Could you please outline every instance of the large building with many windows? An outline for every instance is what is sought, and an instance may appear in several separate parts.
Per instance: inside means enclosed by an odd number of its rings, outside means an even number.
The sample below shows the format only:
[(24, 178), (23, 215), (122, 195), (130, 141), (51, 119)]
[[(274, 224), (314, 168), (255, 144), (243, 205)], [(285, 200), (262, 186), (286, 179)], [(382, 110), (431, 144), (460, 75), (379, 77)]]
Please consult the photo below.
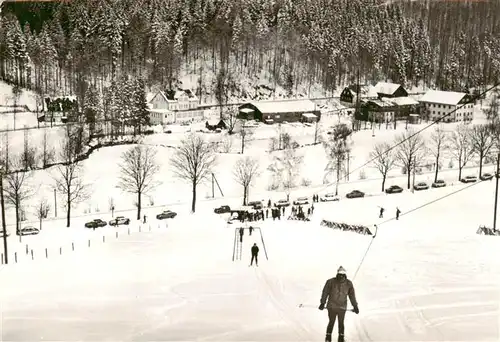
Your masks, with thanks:
[(190, 89), (178, 89), (180, 90), (164, 91), (160, 91), (150, 100), (150, 121), (153, 125), (192, 121), (204, 120), (204, 111), (198, 108), (199, 104), (198, 98)]
[(468, 123), (473, 120), (474, 107), (474, 103), (468, 103), (471, 98), (467, 93), (434, 90), (428, 90), (419, 100), (423, 107), (422, 116), (433, 121), (443, 117), (442, 122), (461, 122)]

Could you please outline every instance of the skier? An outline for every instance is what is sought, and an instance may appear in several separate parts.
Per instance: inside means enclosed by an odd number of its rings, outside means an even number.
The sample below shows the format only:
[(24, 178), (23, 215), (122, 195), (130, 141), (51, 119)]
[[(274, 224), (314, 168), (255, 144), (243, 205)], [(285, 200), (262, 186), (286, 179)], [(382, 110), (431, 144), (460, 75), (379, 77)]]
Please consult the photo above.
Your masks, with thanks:
[(383, 218), (383, 214), (385, 210), (383, 207), (380, 207), (380, 211), (379, 218)]
[(147, 219), (146, 215), (144, 215), (143, 218), (143, 223), (146, 223)]
[(251, 236), (254, 228), (251, 226), (249, 228), (249, 236)]
[(255, 242), (251, 249), (251, 262), (249, 266), (252, 266), (254, 260), (257, 267), (258, 267), (258, 255), (259, 249)]
[(244, 230), (243, 228), (239, 228), (240, 239), (240, 243), (242, 243), (243, 240)]
[(331, 336), (336, 319), (338, 316), (338, 342), (344, 342), (344, 320), (347, 308), (347, 298), (348, 296), (353, 307), (353, 311), (357, 314), (359, 314), (359, 310), (357, 300), (356, 300), (354, 287), (351, 281), (347, 278), (345, 269), (341, 266), (339, 266), (336, 277), (327, 280), (323, 288), (319, 310), (324, 310), (328, 298), (328, 302), (326, 306), (328, 310), (329, 321), (326, 332), (325, 342), (331, 342)]
[(396, 220), (398, 220), (401, 212), (399, 208), (397, 206), (396, 211)]

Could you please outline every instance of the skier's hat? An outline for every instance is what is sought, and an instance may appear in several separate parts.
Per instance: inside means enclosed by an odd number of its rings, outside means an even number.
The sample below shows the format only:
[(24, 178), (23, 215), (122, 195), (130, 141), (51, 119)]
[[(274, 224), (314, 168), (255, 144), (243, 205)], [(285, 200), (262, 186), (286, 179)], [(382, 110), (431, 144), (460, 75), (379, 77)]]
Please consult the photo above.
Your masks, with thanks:
[(342, 267), (344, 266), (340, 266), (337, 271), (337, 274), (342, 274), (346, 275), (346, 270)]

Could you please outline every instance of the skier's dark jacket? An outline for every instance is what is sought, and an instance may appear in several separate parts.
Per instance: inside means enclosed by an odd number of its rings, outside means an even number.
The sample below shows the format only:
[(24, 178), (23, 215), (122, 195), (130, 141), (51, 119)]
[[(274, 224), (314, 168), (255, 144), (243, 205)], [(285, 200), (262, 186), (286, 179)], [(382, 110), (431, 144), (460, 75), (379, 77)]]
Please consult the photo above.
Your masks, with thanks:
[(348, 297), (353, 307), (357, 307), (358, 305), (355, 295), (355, 291), (352, 283), (349, 279), (345, 279), (341, 280), (335, 277), (330, 279), (326, 282), (322, 293), (321, 300), (320, 304), (325, 304), (328, 298), (328, 302), (326, 306), (329, 309), (340, 309), (347, 310), (347, 297)]
[(253, 246), (251, 249), (252, 256), (253, 255), (257, 255), (259, 251), (259, 248), (257, 246)]

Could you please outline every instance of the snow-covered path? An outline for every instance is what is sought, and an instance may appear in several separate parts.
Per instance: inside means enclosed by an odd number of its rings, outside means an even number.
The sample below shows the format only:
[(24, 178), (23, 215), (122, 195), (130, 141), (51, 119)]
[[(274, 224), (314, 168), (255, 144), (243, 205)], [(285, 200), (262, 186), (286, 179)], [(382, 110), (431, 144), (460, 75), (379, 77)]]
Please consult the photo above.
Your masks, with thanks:
[[(228, 227), (215, 215), (179, 216), (168, 228), (126, 235), (97, 247), (58, 258), (17, 264), (0, 269), (2, 321), (2, 339), (8, 341), (57, 340), (78, 341), (304, 341), (323, 340), (327, 314), (316, 309), (324, 282), (341, 263), (352, 277), (372, 237), (320, 227), (319, 220), (332, 211), (342, 211), (342, 217), (354, 219), (373, 205), (369, 198), (338, 203), (318, 204), (314, 220), (310, 223), (285, 221), (259, 223), (269, 256), (266, 261), (259, 234), (244, 237), (244, 261), (231, 262), (235, 226)], [(485, 183), (457, 195), (452, 200), (439, 202), (434, 206), (383, 225), (354, 283), (361, 311), (359, 315), (347, 313), (346, 334), (350, 341), (497, 341), (499, 337), (500, 269), (497, 238), (476, 235), (469, 222), (479, 221), (491, 212), (490, 195), (480, 203), (471, 204), (470, 198), (489, 194), (490, 184)], [(402, 194), (385, 200), (418, 205), (418, 201), (428, 201), (439, 194), (430, 192), (422, 195)], [(248, 251), (254, 241), (261, 247), (259, 268), (248, 267)], [(439, 211), (440, 220), (431, 217)], [(468, 211), (456, 210), (468, 205)], [(300, 303), (308, 305), (298, 309)]]

